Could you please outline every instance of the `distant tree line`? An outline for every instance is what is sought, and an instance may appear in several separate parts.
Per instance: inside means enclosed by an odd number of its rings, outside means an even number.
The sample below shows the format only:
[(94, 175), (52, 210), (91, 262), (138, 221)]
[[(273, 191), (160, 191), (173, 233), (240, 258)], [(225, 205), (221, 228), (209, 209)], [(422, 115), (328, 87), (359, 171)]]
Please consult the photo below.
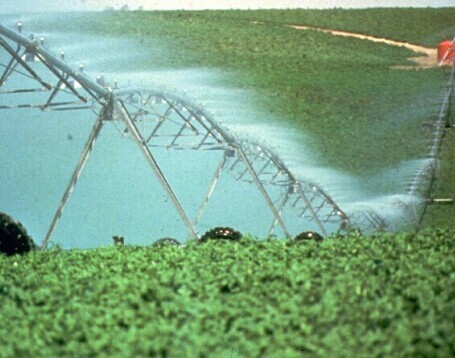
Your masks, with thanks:
[[(118, 11), (133, 11), (133, 9), (130, 9), (128, 5), (126, 4), (118, 8)], [(105, 8), (104, 11), (116, 11), (116, 7), (115, 9), (113, 6), (109, 6)], [(144, 7), (143, 6), (139, 6), (136, 11), (143, 11), (144, 9)]]

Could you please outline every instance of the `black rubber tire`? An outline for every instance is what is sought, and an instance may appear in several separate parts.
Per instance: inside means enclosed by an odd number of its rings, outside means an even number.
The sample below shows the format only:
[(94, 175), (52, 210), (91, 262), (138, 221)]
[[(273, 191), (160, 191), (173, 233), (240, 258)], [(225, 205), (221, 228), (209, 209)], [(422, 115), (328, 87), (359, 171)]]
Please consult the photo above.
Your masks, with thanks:
[(294, 241), (298, 242), (301, 241), (311, 241), (322, 242), (324, 239), (324, 237), (319, 234), (315, 232), (309, 231), (305, 232), (303, 232), (297, 235), (294, 239)]
[(4, 213), (0, 212), (0, 252), (7, 255), (24, 254), (36, 249), (38, 249), (34, 243), (32, 238), (28, 235), (26, 230), (21, 223), (16, 221), (10, 216)]
[(235, 230), (235, 229), (227, 227), (217, 227), (208, 231), (202, 236), (200, 240), (201, 242), (205, 242), (209, 240), (218, 240), (237, 241), (241, 239), (242, 235), (240, 232)]
[(167, 238), (162, 238), (153, 243), (153, 246), (178, 246), (182, 244), (177, 240), (173, 238), (165, 237)]

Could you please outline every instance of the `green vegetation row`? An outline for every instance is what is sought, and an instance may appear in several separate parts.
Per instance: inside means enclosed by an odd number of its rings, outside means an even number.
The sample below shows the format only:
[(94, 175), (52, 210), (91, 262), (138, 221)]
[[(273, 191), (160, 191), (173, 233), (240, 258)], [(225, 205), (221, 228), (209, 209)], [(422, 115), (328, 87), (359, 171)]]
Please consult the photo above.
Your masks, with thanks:
[[(81, 15), (71, 14), (71, 17), (77, 16), (83, 25), (92, 25), (93, 18), (116, 19), (135, 17), (141, 19), (147, 19), (151, 17), (162, 22), (164, 26), (172, 21), (190, 18), (197, 23), (202, 21), (207, 22), (215, 21), (222, 25), (229, 22), (261, 22), (278, 25), (302, 25), (355, 32), (433, 47), (440, 41), (444, 39), (452, 39), (455, 32), (455, 25), (453, 21), (455, 14), (455, 6), (445, 8), (382, 8), (360, 9), (326, 9), (322, 10), (302, 9), (270, 10), (226, 10), (190, 11), (157, 11), (107, 12), (100, 17), (98, 13), (90, 15), (92, 19), (85, 14)], [(72, 26), (80, 26), (74, 22), (61, 24), (62, 30), (70, 30)], [(141, 25), (139, 22), (133, 29), (129, 26), (122, 30), (140, 32)], [(109, 32), (121, 34), (117, 26), (110, 29)], [(93, 29), (105, 29), (103, 23)]]
[(0, 256), (0, 356), (8, 357), (99, 356), (245, 357), (258, 356), (430, 356), (449, 357), (455, 355), (455, 230), (436, 230), (431, 232), (363, 237), (354, 232), (344, 237), (333, 237), (320, 243), (309, 241), (297, 243), (287, 240), (258, 241), (248, 236), (237, 242), (213, 241), (202, 244), (191, 242), (184, 246), (110, 247), (84, 251), (79, 250), (63, 251), (56, 249), (19, 256)]
[(455, 13), (455, 7), (448, 8), (383, 8), (361, 9), (331, 9), (317, 10), (303, 9), (289, 10), (225, 11), (224, 12), (216, 11), (211, 12), (211, 17), (217, 17), (221, 21), (229, 19), (248, 21), (260, 21), (271, 24), (290, 25), (302, 25), (354, 32), (400, 41), (404, 41), (430, 47), (434, 46), (443, 39), (453, 39), (455, 32), (455, 24), (453, 20)]

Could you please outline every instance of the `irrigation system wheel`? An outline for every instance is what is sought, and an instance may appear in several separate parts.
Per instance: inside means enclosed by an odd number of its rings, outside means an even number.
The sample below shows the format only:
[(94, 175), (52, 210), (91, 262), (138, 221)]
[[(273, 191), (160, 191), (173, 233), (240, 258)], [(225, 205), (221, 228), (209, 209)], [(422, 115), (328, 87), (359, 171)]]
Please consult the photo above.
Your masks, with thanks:
[(0, 252), (7, 255), (22, 254), (29, 252), (37, 248), (35, 245), (32, 238), (28, 235), (26, 230), (20, 222), (16, 221), (10, 216), (4, 213), (0, 213)]
[(211, 240), (218, 240), (237, 241), (241, 239), (242, 238), (242, 234), (238, 231), (234, 229), (227, 227), (217, 227), (206, 232), (201, 238), (201, 242), (205, 242)]

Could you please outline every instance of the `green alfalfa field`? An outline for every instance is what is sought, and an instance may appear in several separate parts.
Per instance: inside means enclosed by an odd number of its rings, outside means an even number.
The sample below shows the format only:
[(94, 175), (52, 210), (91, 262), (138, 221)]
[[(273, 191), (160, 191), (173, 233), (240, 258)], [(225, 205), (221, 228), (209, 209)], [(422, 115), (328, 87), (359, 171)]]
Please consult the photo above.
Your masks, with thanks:
[[(334, 236), (321, 243), (246, 237), (239, 242), (189, 243), (183, 247), (107, 247), (94, 250), (61, 250), (56, 248), (23, 256), (1, 257), (0, 298), (0, 356), (18, 357), (41, 356), (240, 356), (433, 356), (450, 357), (455, 355), (455, 272), (453, 206), (429, 212), (427, 223), (429, 227), (419, 233), (384, 234), (367, 237), (355, 232), (342, 236)], [(407, 58), (416, 55), (409, 50), (351, 39), (342, 39), (314, 31), (299, 31), (288, 28), (287, 24), (316, 26), (357, 32), (430, 46), (455, 34), (455, 8), (447, 9), (409, 9), (166, 12), (110, 12), (91, 14), (72, 14), (73, 23), (81, 31), (127, 36), (146, 45), (156, 36), (166, 44), (166, 57), (150, 59), (151, 63), (176, 68), (205, 66), (240, 73), (229, 80), (233, 86), (254, 90), (258, 95), (256, 101), (292, 127), (312, 134), (314, 150), (325, 165), (358, 175), (395, 165), (401, 161), (423, 155), (426, 132), (418, 125), (433, 120), (440, 104), (448, 74), (447, 69), (397, 70), (392, 67), (413, 65)], [(443, 152), (440, 195), (454, 195), (453, 135), (447, 134)], [(61, 14), (54, 17), (62, 32), (69, 24), (58, 19), (68, 17)]]
[(428, 356), (451, 357), (455, 354), (455, 284), (454, 230), (435, 230), (418, 234), (386, 234), (376, 237), (363, 237), (354, 233), (342, 238), (330, 238), (321, 243), (311, 242), (296, 243), (290, 240), (259, 241), (247, 236), (239, 242), (209, 242), (205, 244), (190, 242), (186, 246), (114, 247), (85, 250), (35, 252), (21, 257), (1, 257), (0, 300), (1, 319), (0, 328), (1, 356), (14, 357), (122, 356), (223, 357), (271, 356), (275, 357), (316, 356), (330, 357), (339, 356)]

